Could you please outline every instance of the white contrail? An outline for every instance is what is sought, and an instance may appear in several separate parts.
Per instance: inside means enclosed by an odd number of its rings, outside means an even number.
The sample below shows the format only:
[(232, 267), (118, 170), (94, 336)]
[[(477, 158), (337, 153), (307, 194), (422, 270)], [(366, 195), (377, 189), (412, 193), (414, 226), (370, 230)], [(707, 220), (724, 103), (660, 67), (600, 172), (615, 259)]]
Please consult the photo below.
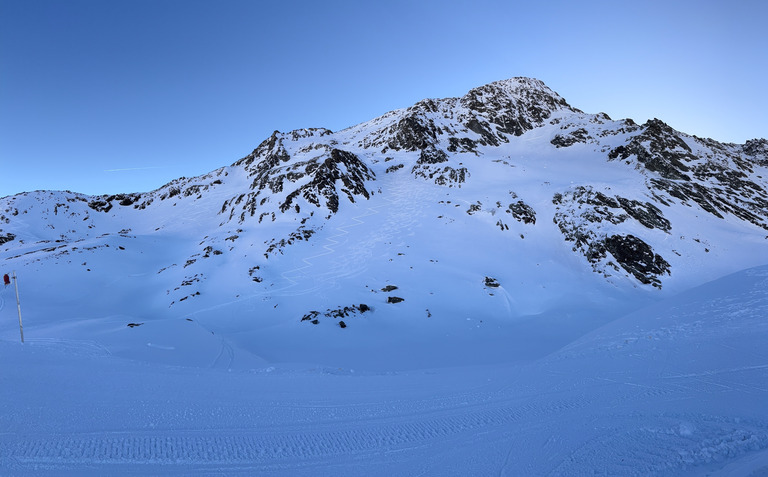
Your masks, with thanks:
[(158, 169), (162, 167), (158, 166), (148, 166), (146, 167), (122, 168), (104, 170), (104, 172), (113, 172), (132, 171), (139, 170)]

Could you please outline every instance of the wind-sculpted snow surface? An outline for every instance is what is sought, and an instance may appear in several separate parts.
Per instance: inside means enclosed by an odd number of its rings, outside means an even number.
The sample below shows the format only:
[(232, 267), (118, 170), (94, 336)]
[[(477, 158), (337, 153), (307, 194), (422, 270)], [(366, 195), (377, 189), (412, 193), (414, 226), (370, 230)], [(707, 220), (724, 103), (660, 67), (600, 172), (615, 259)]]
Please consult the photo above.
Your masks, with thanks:
[(546, 357), (525, 363), (378, 373), (354, 369), (354, 355), (341, 367), (248, 363), (244, 368), (225, 370), (151, 366), (111, 356), (105, 348), (90, 341), (32, 339), (23, 345), (2, 337), (0, 355), (4, 366), (0, 422), (0, 472), (4, 475), (218, 475), (760, 475), (768, 469), (768, 415), (764, 414), (768, 391), (768, 358), (763, 345), (768, 336), (768, 267), (758, 267), (729, 276), (615, 320)]

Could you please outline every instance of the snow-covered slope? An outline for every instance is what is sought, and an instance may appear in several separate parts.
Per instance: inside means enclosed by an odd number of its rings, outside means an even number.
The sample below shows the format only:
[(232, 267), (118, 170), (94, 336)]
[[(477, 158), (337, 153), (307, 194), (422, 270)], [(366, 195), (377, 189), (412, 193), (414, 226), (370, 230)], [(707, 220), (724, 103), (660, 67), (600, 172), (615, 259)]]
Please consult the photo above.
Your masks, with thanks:
[(27, 343), (20, 345), (13, 286), (0, 293), (0, 352), (13, 371), (1, 374), (0, 459), (2, 473), (230, 472), (300, 475), (321, 466), (326, 474), (579, 474), (595, 468), (609, 474), (670, 474), (716, 467), (724, 459), (766, 449), (766, 427), (759, 403), (765, 402), (765, 269), (757, 268), (720, 280), (723, 276), (768, 263), (768, 141), (759, 138), (738, 146), (686, 135), (655, 119), (642, 125), (577, 110), (538, 80), (517, 78), (476, 88), (460, 98), (430, 99), (341, 131), (308, 129), (270, 135), (248, 156), (204, 176), (178, 179), (152, 192), (93, 197), (66, 191), (38, 191), (0, 198), (0, 269), (17, 274)]
[[(0, 406), (0, 472), (4, 475), (381, 475), (503, 475), (763, 475), (768, 467), (768, 355), (764, 346), (768, 336), (768, 267), (762, 266), (727, 276), (611, 322), (547, 357), (527, 363), (375, 373), (335, 367), (252, 364), (249, 370), (194, 369), (152, 365), (121, 359), (95, 341), (35, 337), (22, 344), (6, 340), (0, 341)], [(192, 325), (174, 330), (195, 343), (197, 329)], [(176, 350), (192, 357), (206, 348)], [(393, 349), (389, 356), (394, 361), (409, 359)], [(8, 290), (0, 293), (8, 306)]]

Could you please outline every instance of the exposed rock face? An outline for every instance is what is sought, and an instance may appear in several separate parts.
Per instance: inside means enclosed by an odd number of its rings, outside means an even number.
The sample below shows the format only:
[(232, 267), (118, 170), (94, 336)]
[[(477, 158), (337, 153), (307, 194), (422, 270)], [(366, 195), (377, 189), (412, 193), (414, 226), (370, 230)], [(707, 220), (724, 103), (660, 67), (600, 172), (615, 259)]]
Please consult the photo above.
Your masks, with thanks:
[(464, 121), (468, 128), (484, 137), (490, 144), (497, 145), (498, 141), (507, 142), (505, 135), (520, 136), (525, 132), (543, 124), (557, 110), (579, 111), (570, 106), (566, 101), (538, 80), (526, 78), (516, 78), (511, 80), (495, 82), (469, 91), (459, 102), (471, 112)]
[(605, 250), (613, 256), (621, 267), (629, 272), (642, 283), (651, 284), (657, 287), (662, 286), (659, 277), (663, 274), (669, 274), (669, 264), (659, 255), (654, 253), (650, 246), (638, 238), (632, 235), (612, 235), (603, 240)]
[(696, 205), (716, 217), (723, 218), (725, 214), (731, 214), (768, 230), (768, 194), (764, 186), (750, 180), (748, 174), (754, 173), (754, 166), (765, 166), (766, 143), (765, 139), (749, 141), (743, 146), (721, 144), (713, 140), (687, 137), (655, 118), (644, 125), (641, 133), (631, 137), (627, 143), (611, 150), (608, 155), (609, 160), (622, 160), (633, 163), (649, 172), (647, 184), (660, 204), (668, 205), (678, 200), (687, 205)]
[(631, 156), (643, 167), (650, 171), (656, 172), (665, 179), (690, 181), (690, 168), (687, 163), (695, 161), (696, 157), (687, 143), (680, 138), (673, 129), (658, 119), (648, 121), (643, 127), (643, 132), (635, 136), (625, 145), (619, 146), (611, 151), (608, 155), (609, 159), (627, 160)]
[(568, 147), (574, 144), (579, 143), (585, 143), (589, 137), (588, 131), (583, 128), (579, 128), (578, 130), (572, 131), (565, 135), (558, 134), (549, 142), (559, 148), (564, 147)]
[[(589, 187), (580, 186), (563, 194), (557, 194), (553, 199), (557, 211), (554, 220), (563, 234), (566, 241), (573, 242), (573, 250), (583, 254), (596, 272), (607, 273), (606, 266), (619, 270), (618, 266), (630, 273), (642, 283), (661, 287), (659, 276), (670, 273), (669, 264), (646, 243), (636, 236), (611, 233), (612, 230), (619, 230), (616, 226), (628, 221), (634, 221), (648, 229), (658, 229), (669, 233), (671, 225), (658, 208), (649, 202), (643, 202), (618, 196), (610, 196)], [(609, 253), (614, 259), (608, 258)]]
[[(385, 124), (368, 132), (363, 140), (358, 141), (358, 145), (369, 148), (381, 148), (381, 153), (393, 151), (419, 152), (419, 160), (410, 171), (417, 177), (433, 181), (437, 184), (450, 187), (459, 186), (468, 179), (470, 172), (467, 167), (450, 163), (447, 153), (471, 153), (479, 156), (478, 146), (498, 146), (544, 123), (556, 111), (580, 112), (540, 81), (528, 78), (515, 78), (510, 80), (500, 81), (471, 90), (463, 98), (431, 99), (424, 100), (400, 112), (394, 112), (372, 121), (372, 125)], [(398, 119), (386, 121), (389, 116), (399, 113)]]
[(526, 224), (536, 224), (536, 214), (533, 208), (521, 200), (518, 200), (517, 202), (509, 204), (506, 212), (511, 214), (515, 219)]
[(630, 217), (636, 220), (645, 227), (650, 229), (657, 228), (666, 232), (670, 232), (671, 224), (662, 214), (661, 210), (649, 202), (643, 202), (618, 196), (610, 196), (586, 186), (580, 186), (564, 195), (557, 195), (552, 202), (559, 205), (569, 201), (581, 211), (575, 214), (569, 214), (569, 216), (577, 215), (591, 222), (596, 223), (606, 221), (615, 225), (627, 221)]
[(410, 151), (414, 151), (425, 150), (434, 145), (437, 141), (438, 132), (433, 121), (420, 115), (416, 110), (412, 115), (403, 117), (392, 130), (391, 139), (386, 143), (388, 148), (397, 151), (401, 150)]
[(457, 186), (466, 181), (469, 174), (467, 169), (463, 167), (456, 169), (450, 166), (436, 167), (429, 165), (420, 164), (413, 167), (412, 172), (418, 178), (433, 180), (435, 184), (450, 187)]
[[(358, 305), (352, 305), (341, 307), (334, 309), (328, 309), (324, 312), (313, 310), (304, 315), (301, 319), (302, 322), (307, 321), (316, 325), (320, 323), (320, 318), (331, 318), (335, 319), (346, 318), (351, 318), (372, 311), (368, 305), (364, 304), (360, 304)], [(341, 328), (345, 328), (349, 325), (344, 321), (338, 321), (337, 325)]]
[[(311, 164), (305, 169), (305, 173), (312, 176), (310, 181), (288, 194), (284, 202), (280, 204), (280, 209), (283, 213), (292, 206), (295, 198), (299, 195), (311, 204), (319, 207), (322, 200), (325, 206), (333, 213), (338, 212), (339, 202), (339, 194), (337, 190), (337, 182), (341, 182), (341, 190), (346, 196), (350, 202), (355, 202), (354, 195), (360, 195), (367, 199), (371, 196), (365, 186), (365, 182), (374, 179), (374, 174), (370, 170), (358, 157), (351, 153), (337, 149), (332, 149), (328, 158), (318, 165)], [(297, 172), (296, 179), (301, 177)]]
[(460, 167), (456, 168), (442, 164), (448, 162), (448, 155), (442, 150), (431, 146), (421, 151), (418, 161), (411, 171), (415, 177), (432, 180), (433, 178), (435, 184), (446, 186), (457, 186), (466, 181), (469, 173), (466, 167)]
[[(115, 204), (124, 207), (133, 205), (139, 201), (142, 197), (142, 194), (133, 194), (121, 194), (100, 196), (88, 202), (88, 206), (95, 211), (100, 212), (109, 212)], [(182, 190), (173, 188), (170, 194), (172, 196), (179, 194)], [(186, 190), (186, 195), (191, 195), (193, 192)]]
[(754, 158), (755, 162), (764, 166), (768, 167), (768, 140), (764, 139), (753, 139), (747, 141), (742, 147), (741, 149), (743, 153)]
[(338, 211), (341, 194), (354, 203), (356, 195), (368, 199), (371, 193), (366, 187), (366, 182), (374, 180), (376, 176), (367, 165), (354, 154), (322, 142), (310, 143), (291, 156), (285, 146), (286, 141), (300, 141), (328, 135), (330, 131), (322, 129), (296, 131), (286, 134), (276, 132), (248, 156), (235, 163), (245, 168), (252, 180), (249, 192), (226, 201), (222, 208), (222, 212), (229, 210), (231, 219), (239, 215), (239, 221), (244, 222), (247, 216), (254, 216), (258, 212), (260, 221), (267, 217), (274, 221), (278, 213), (301, 212), (302, 207), (326, 208), (331, 214)]
[(5, 234), (0, 234), (0, 245), (14, 240), (17, 237), (13, 234), (11, 233), (7, 233)]
[(268, 246), (265, 252), (265, 256), (278, 253), (282, 254), (285, 247), (302, 240), (307, 241), (314, 235), (315, 231), (314, 229), (305, 228), (304, 226), (300, 226), (297, 230), (289, 234), (288, 238), (283, 238), (279, 240), (273, 239), (267, 242)]

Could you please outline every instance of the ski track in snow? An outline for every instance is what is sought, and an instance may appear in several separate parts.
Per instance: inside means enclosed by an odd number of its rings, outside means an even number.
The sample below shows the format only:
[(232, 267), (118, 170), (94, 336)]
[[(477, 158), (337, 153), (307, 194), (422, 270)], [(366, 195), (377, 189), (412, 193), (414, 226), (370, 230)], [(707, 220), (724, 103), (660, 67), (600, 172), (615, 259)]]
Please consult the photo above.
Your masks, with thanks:
[[(326, 243), (322, 245), (324, 252), (301, 258), (301, 265), (281, 273), (281, 277), (288, 283), (280, 287), (253, 293), (231, 300), (198, 309), (190, 314), (186, 313), (176, 318), (183, 318), (227, 307), (237, 303), (268, 296), (298, 297), (333, 287), (338, 279), (351, 277), (365, 272), (366, 259), (370, 257), (372, 246), (385, 242), (403, 231), (414, 227), (418, 222), (418, 213), (421, 209), (424, 196), (428, 193), (426, 187), (415, 187), (404, 178), (390, 180), (396, 183), (382, 187), (390, 187), (387, 194), (381, 197), (388, 203), (366, 208), (364, 213), (350, 218), (351, 222), (334, 228), (339, 232), (325, 238)], [(349, 229), (366, 224), (364, 218), (380, 214), (383, 207), (387, 209), (387, 218), (383, 227), (375, 234), (369, 236), (367, 240), (349, 244), (337, 240), (350, 234)], [(332, 264), (326, 269), (318, 270), (316, 264), (320, 258), (334, 256)], [(346, 245), (345, 254), (338, 254), (336, 246), (342, 244)], [(313, 285), (300, 289), (295, 289), (302, 284), (299, 280)]]
[[(390, 178), (391, 183), (382, 185), (388, 192), (382, 199), (388, 203), (366, 208), (364, 213), (350, 218), (351, 222), (334, 228), (340, 232), (325, 238), (326, 243), (322, 246), (325, 252), (301, 258), (302, 265), (284, 272), (281, 275), (289, 284), (270, 293), (272, 295), (295, 296), (305, 295), (333, 287), (337, 279), (353, 277), (366, 271), (366, 261), (371, 255), (371, 250), (374, 245), (383, 243), (414, 227), (418, 222), (418, 218), (426, 191), (425, 187), (416, 187), (406, 178)], [(386, 209), (387, 217), (382, 229), (365, 240), (348, 245), (340, 240), (350, 234), (349, 229), (367, 224), (364, 218), (380, 214), (379, 209)], [(316, 267), (317, 259), (333, 255), (333, 259), (329, 268), (318, 273)], [(290, 291), (300, 284), (300, 280), (306, 281), (310, 276), (314, 285), (310, 288)], [(337, 245), (347, 245), (344, 255), (337, 254)]]
[(214, 432), (175, 432), (165, 435), (161, 432), (130, 431), (59, 435), (43, 438), (19, 439), (13, 444), (4, 443), (5, 438), (0, 436), (3, 452), (16, 466), (23, 467), (28, 464), (43, 465), (79, 465), (139, 462), (150, 464), (197, 464), (204, 463), (253, 464), (305, 461), (343, 455), (347, 456), (369, 452), (394, 451), (420, 445), (428, 441), (441, 440), (457, 434), (478, 432), (481, 428), (510, 425), (522, 421), (555, 415), (586, 405), (583, 400), (567, 398), (539, 402), (535, 400), (521, 405), (503, 407), (485, 406), (439, 412), (436, 416), (368, 422), (363, 421), (345, 425), (333, 424), (312, 432), (252, 432), (234, 429), (218, 429)]
[(220, 352), (208, 368), (216, 368), (231, 369), (234, 361), (235, 354), (233, 349), (231, 345), (227, 340), (222, 338), (221, 340), (222, 344)]
[[(649, 417), (646, 424), (640, 427), (621, 428), (613, 421), (612, 426), (568, 455), (549, 475), (575, 475), (581, 473), (587, 465), (599, 468), (601, 473), (608, 475), (640, 476), (649, 475), (671, 475), (695, 472), (693, 468), (698, 465), (720, 462), (754, 451), (761, 451), (768, 448), (768, 430), (765, 423), (741, 423), (737, 425), (709, 417), (695, 416), (696, 425), (691, 424), (690, 416), (677, 416)], [(706, 430), (704, 439), (698, 434)], [(594, 465), (602, 459), (602, 465)]]
[(109, 356), (112, 354), (108, 348), (95, 341), (89, 340), (60, 339), (54, 338), (28, 338), (24, 341), (28, 346), (35, 347), (42, 347), (69, 356), (94, 357)]
[[(342, 458), (346, 461), (380, 458), (391, 453), (412, 452), (428, 447), (442, 449), (458, 438), (496, 432), (516, 434), (519, 429), (538, 429), (546, 435), (558, 435), (558, 425), (578, 417), (591, 422), (583, 431), (591, 437), (559, 459), (546, 475), (578, 475), (586, 468), (601, 469), (608, 475), (649, 475), (681, 473), (701, 464), (716, 462), (768, 448), (768, 422), (740, 422), (709, 416), (667, 413), (661, 414), (605, 415), (605, 409), (616, 409), (626, 404), (664, 402), (688, 398), (694, 385), (696, 396), (720, 392), (713, 384), (683, 376), (669, 377), (678, 381), (664, 388), (619, 380), (595, 380), (576, 393), (564, 390), (521, 396), (510, 386), (495, 390), (487, 389), (420, 401), (394, 401), (345, 407), (333, 405), (313, 407), (289, 405), (281, 411), (287, 413), (325, 413), (316, 424), (293, 430), (275, 424), (255, 430), (218, 428), (206, 430), (130, 430), (24, 436), (0, 434), (0, 470), (12, 472), (46, 469), (50, 470), (79, 468), (99, 471), (104, 466), (130, 464), (190, 467), (244, 469), (248, 466), (290, 474), (291, 469), (329, 464)], [(497, 475), (517, 475), (520, 470), (510, 463), (510, 448)], [(519, 451), (525, 432), (522, 437), (513, 437), (514, 448)]]
[[(360, 247), (356, 247), (346, 255), (345, 266), (341, 266), (338, 260), (334, 267), (325, 272), (314, 274), (313, 287), (291, 292), (289, 291), (300, 285), (300, 281), (306, 281), (310, 276), (309, 271), (315, 269), (315, 264), (319, 258), (337, 254), (337, 245), (344, 244), (340, 239), (350, 234), (348, 229), (366, 224), (363, 218), (378, 214), (378, 208), (386, 207), (386, 203), (375, 207), (367, 207), (365, 213), (350, 218), (351, 223), (336, 227), (337, 233), (325, 238), (326, 243), (322, 247), (325, 251), (321, 253), (302, 258), (303, 265), (281, 273), (282, 278), (289, 283), (272, 294), (279, 294), (283, 296), (297, 296), (304, 295), (321, 290), (330, 285), (337, 279), (347, 276), (351, 276), (356, 273), (349, 268), (348, 264), (353, 257), (358, 260), (358, 264), (364, 263), (362, 259), (364, 255), (360, 253)], [(365, 269), (358, 267), (357, 272), (361, 273)]]

